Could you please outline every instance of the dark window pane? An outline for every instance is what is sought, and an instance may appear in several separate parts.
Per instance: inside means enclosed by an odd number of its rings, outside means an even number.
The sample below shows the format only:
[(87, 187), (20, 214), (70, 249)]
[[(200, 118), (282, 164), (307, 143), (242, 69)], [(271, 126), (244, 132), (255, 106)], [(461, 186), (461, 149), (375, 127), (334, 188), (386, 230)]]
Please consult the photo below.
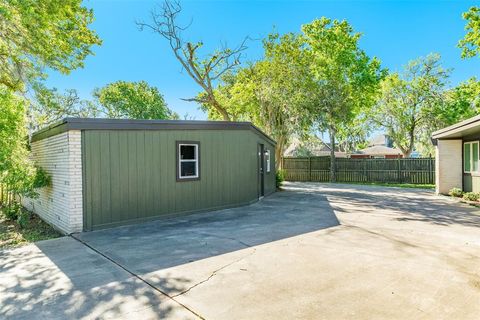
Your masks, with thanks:
[(182, 145), (184, 146), (180, 146), (180, 153), (181, 159), (188, 160), (194, 160), (195, 158), (195, 146), (188, 146)]
[(190, 162), (181, 162), (181, 176), (184, 177), (196, 176), (196, 162), (192, 162), (194, 161)]

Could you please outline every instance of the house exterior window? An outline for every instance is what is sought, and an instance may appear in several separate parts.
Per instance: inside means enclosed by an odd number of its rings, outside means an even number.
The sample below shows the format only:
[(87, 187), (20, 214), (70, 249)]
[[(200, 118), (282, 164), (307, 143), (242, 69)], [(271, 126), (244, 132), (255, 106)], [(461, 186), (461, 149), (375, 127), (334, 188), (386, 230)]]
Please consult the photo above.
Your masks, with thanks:
[(187, 142), (177, 141), (177, 181), (199, 180), (200, 176), (200, 168), (199, 163), (200, 159), (199, 154), (200, 156), (200, 146), (199, 142)]
[(271, 170), (271, 161), (270, 150), (266, 150), (265, 153), (266, 167), (266, 171), (268, 174)]
[(464, 143), (463, 159), (464, 163), (464, 172), (466, 173), (475, 172), (479, 172), (479, 141), (474, 141), (472, 142), (468, 142)]

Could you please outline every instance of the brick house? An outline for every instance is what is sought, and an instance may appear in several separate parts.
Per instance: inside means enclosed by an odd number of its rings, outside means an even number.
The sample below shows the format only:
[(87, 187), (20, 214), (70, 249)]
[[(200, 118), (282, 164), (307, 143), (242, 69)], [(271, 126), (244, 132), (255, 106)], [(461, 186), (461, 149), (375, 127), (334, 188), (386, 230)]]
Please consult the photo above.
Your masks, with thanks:
[(436, 148), (436, 192), (442, 194), (448, 193), (450, 189), (455, 187), (467, 192), (471, 191), (480, 192), (479, 144), (480, 138), (480, 115), (479, 115), (437, 131), (432, 134), (432, 141)]

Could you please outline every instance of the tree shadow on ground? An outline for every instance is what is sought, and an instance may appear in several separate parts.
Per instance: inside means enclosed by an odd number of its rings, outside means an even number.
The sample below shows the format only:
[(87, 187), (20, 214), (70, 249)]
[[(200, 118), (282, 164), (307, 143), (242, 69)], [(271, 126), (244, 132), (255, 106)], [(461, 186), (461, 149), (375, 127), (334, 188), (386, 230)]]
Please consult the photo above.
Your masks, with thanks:
[[(176, 318), (175, 313), (183, 314), (186, 310), (167, 297), (158, 292), (127, 272), (72, 238), (67, 237), (59, 239), (38, 242), (33, 250), (31, 246), (10, 250), (0, 251), (0, 318), (7, 319), (84, 319), (154, 318)], [(177, 290), (183, 290), (182, 284), (188, 285), (188, 279), (160, 279), (162, 286)], [(195, 318), (192, 313), (190, 318)]]
[[(93, 318), (118, 318), (127, 314), (134, 318), (142, 317), (149, 318), (179, 318), (176, 314), (180, 306), (142, 281), (146, 281), (151, 285), (172, 297), (179, 296), (197, 285), (188, 274), (184, 277), (170, 275), (165, 269), (229, 253), (243, 254), (243, 250), (253, 250), (254, 246), (340, 225), (338, 220), (324, 195), (306, 192), (279, 192), (253, 205), (193, 215), (169, 220), (157, 221), (99, 231), (77, 234), (70, 237), (36, 243), (37, 250), (16, 250), (0, 252), (1, 277), (7, 277), (8, 281), (0, 283), (0, 315), (21, 319), (26, 318), (70, 319)], [(139, 276), (142, 280), (133, 276), (122, 268)], [(220, 266), (214, 273), (226, 266)], [(101, 253), (96, 253), (87, 246)]]
[(186, 217), (140, 224), (98, 231), (81, 233), (75, 236), (136, 273), (143, 274), (247, 248), (282, 239), (340, 225), (325, 196), (317, 193), (289, 192), (278, 192), (257, 203), (247, 206), (191, 215)]
[(346, 210), (343, 205), (354, 206), (357, 212), (363, 212), (367, 213), (388, 211), (399, 214), (391, 217), (399, 221), (415, 221), (428, 222), (437, 225), (442, 225), (446, 226), (458, 224), (463, 226), (480, 227), (480, 209), (476, 207), (461, 203), (459, 203), (453, 199), (443, 196), (436, 196), (433, 191), (421, 189), (406, 189), (395, 187), (386, 187), (340, 184), (310, 183), (289, 183), (289, 189), (297, 192), (307, 190), (311, 192), (317, 192), (327, 197), (337, 212), (353, 212), (350, 208)]

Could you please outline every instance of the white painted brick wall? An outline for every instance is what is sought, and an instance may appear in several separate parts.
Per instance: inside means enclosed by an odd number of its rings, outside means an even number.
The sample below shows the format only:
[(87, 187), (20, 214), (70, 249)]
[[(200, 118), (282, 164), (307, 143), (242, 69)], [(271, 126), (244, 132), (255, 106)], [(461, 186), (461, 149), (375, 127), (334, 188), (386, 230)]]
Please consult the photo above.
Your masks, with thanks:
[(36, 213), (43, 219), (65, 233), (79, 232), (83, 230), (82, 164), (81, 155), (81, 130), (72, 130), (67, 132), (38, 141), (32, 143), (32, 154), (34, 161), (51, 175), (52, 183), (50, 187), (46, 187), (38, 190), (39, 197), (35, 199), (24, 198), (23, 204), (26, 208)]
[(440, 194), (447, 194), (449, 190), (455, 187), (458, 188), (463, 189), (462, 152), (463, 145), (462, 140), (438, 140), (436, 148), (436, 192)]

